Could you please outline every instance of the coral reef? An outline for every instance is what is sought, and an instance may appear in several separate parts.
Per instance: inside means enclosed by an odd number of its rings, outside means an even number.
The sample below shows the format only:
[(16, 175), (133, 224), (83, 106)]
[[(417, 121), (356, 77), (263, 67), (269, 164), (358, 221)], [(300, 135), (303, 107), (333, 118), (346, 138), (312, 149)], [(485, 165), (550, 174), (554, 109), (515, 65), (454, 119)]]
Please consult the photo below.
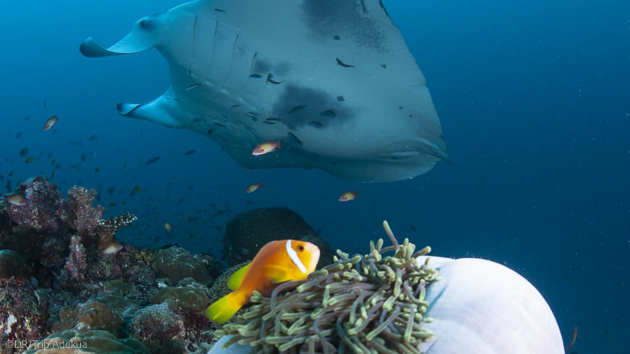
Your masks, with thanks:
[(168, 282), (172, 285), (176, 284), (181, 280), (189, 277), (202, 284), (208, 286), (212, 281), (207, 266), (209, 263), (209, 259), (204, 259), (204, 256), (195, 255), (194, 256), (181, 247), (171, 247), (158, 252), (151, 267), (157, 272), (159, 277), (168, 279)]
[(205, 353), (209, 350), (216, 339), (213, 333), (214, 326), (200, 313), (196, 311), (183, 311), (171, 309), (167, 303), (164, 303), (145, 307), (137, 312), (129, 326), (130, 333), (150, 349), (152, 353)]
[(83, 281), (85, 272), (87, 268), (86, 251), (84, 247), (81, 242), (81, 237), (77, 235), (71, 236), (70, 251), (66, 261), (65, 268), (66, 273), (69, 280), (74, 281)]
[(99, 249), (105, 248), (113, 244), (117, 243), (115, 235), (118, 230), (123, 227), (131, 224), (137, 220), (137, 217), (129, 213), (125, 213), (120, 216), (99, 221), (98, 226), (95, 231), (98, 235), (98, 245)]
[[(242, 267), (243, 263), (221, 274), (225, 267), (209, 255), (194, 255), (180, 247), (152, 250), (119, 243), (115, 235), (120, 229), (136, 221), (137, 217), (127, 213), (116, 217), (103, 219), (104, 209), (93, 203), (98, 192), (77, 186), (72, 187), (65, 199), (58, 191), (56, 186), (40, 176), (21, 183), (16, 192), (0, 200), (0, 316), (0, 341), (13, 344), (0, 348), (0, 354), (23, 352), (26, 348), (16, 345), (39, 340), (26, 353), (206, 353), (215, 341), (216, 326), (203, 315), (203, 310), (212, 302), (228, 292), (226, 283), (233, 272)], [(332, 254), (331, 250), (297, 214), (286, 208), (258, 209), (242, 214), (230, 222), (226, 236), (227, 249), (232, 249), (232, 260), (251, 258), (265, 242), (280, 238), (305, 238), (319, 246), (323, 254)], [(336, 268), (326, 268), (330, 275), (326, 282), (341, 281), (345, 275)], [(314, 283), (305, 293), (315, 293), (320, 283)], [(279, 302), (289, 295), (273, 293)], [(336, 290), (328, 295), (336, 297), (344, 294)], [(268, 308), (284, 316), (284, 312), (272, 306)], [(258, 297), (257, 310), (266, 301)], [(340, 263), (346, 264), (348, 260), (343, 258)], [(251, 309), (243, 314), (251, 316)], [(378, 294), (385, 296), (388, 289)], [(333, 278), (338, 272), (341, 279)], [(331, 338), (331, 345), (338, 344)], [(326, 321), (317, 324), (328, 325)]]
[[(437, 279), (437, 271), (425, 265), (419, 266), (415, 262), (417, 257), (429, 252), (429, 247), (414, 253), (415, 246), (406, 240), (400, 247), (394, 239), (394, 247), (382, 248), (383, 241), (370, 244), (370, 253), (366, 255), (356, 255), (352, 257), (340, 251), (337, 262), (311, 274), (305, 281), (283, 283), (275, 289), (270, 298), (255, 293), (251, 300), (254, 305), (247, 310), (232, 323), (226, 324), (217, 334), (234, 335), (227, 345), (237, 342), (251, 345), (259, 352), (271, 352), (296, 353), (300, 352), (319, 353), (349, 352), (360, 353), (416, 353), (418, 344), (430, 337), (432, 333), (421, 326), (429, 303), (424, 298), (427, 286)], [(394, 256), (383, 256), (384, 251), (395, 250)]]
[(131, 338), (123, 339), (119, 339), (115, 336), (107, 331), (97, 330), (82, 331), (76, 330), (67, 330), (53, 334), (46, 338), (30, 345), (24, 353), (29, 354), (83, 354), (114, 353), (137, 354), (150, 354), (151, 352), (146, 347), (136, 340)]
[(58, 331), (70, 329), (74, 328), (81, 331), (94, 330), (104, 330), (115, 334), (120, 326), (124, 324), (122, 317), (122, 313), (126, 306), (127, 302), (120, 298), (113, 300), (100, 298), (82, 303), (75, 306), (65, 306), (59, 311), (60, 322), (53, 327), (53, 330)]
[(0, 279), (7, 280), (13, 278), (19, 281), (30, 280), (30, 272), (27, 265), (25, 260), (17, 252), (10, 250), (0, 250)]
[(308, 236), (308, 241), (316, 244), (322, 252), (320, 259), (320, 265), (330, 264), (334, 255), (330, 247), (319, 237), (314, 229), (306, 223), (300, 215), (288, 208), (260, 208), (238, 214), (228, 223), (223, 240), (223, 257), (227, 262), (231, 266), (253, 259), (260, 248), (271, 241), (283, 239), (301, 239)]
[(170, 310), (182, 309), (194, 311), (203, 311), (208, 305), (210, 301), (206, 293), (207, 288), (201, 286), (193, 281), (187, 285), (181, 286), (182, 284), (186, 284), (187, 279), (192, 280), (192, 278), (187, 278), (180, 282), (180, 286), (163, 288), (154, 295), (151, 301), (154, 304), (166, 303)]
[(44, 335), (46, 335), (46, 323), (48, 311), (48, 304), (45, 297), (38, 291), (36, 285), (29, 281), (25, 282), (19, 282), (14, 279), (0, 279), (0, 343), (4, 343), (0, 349), (0, 353), (14, 353), (21, 352), (24, 348), (5, 344), (17, 341), (28, 341), (40, 339)]
[(57, 186), (51, 183), (45, 177), (34, 177), (20, 184), (17, 191), (24, 199), (23, 203), (16, 204), (10, 203), (5, 197), (3, 203), (12, 222), (16, 225), (16, 233), (21, 233), (26, 232), (40, 234), (56, 234), (65, 232), (71, 217), (70, 203), (62, 198), (61, 194), (57, 190)]
[(90, 242), (91, 242), (95, 231), (101, 222), (104, 209), (98, 204), (95, 208), (93, 205), (97, 192), (93, 189), (88, 191), (86, 188), (78, 186), (73, 186), (68, 192), (69, 201), (71, 206), (72, 216), (72, 225), (87, 246), (91, 246)]

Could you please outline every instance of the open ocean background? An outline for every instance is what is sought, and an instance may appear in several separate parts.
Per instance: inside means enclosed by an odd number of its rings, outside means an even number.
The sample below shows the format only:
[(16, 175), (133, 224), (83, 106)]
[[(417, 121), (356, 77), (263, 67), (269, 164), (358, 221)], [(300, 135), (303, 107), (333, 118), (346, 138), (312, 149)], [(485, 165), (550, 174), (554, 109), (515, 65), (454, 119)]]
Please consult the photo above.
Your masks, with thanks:
[[(119, 102), (145, 103), (162, 94), (170, 86), (166, 63), (156, 50), (131, 56), (89, 59), (79, 54), (78, 45), (90, 35), (106, 46), (125, 36), (135, 21), (148, 14), (162, 12), (180, 4), (179, 0), (41, 1), (3, 1), (0, 12), (1, 54), (0, 75), (0, 188), (5, 194), (23, 180), (36, 175), (51, 176), (53, 158), (58, 166), (54, 180), (64, 193), (75, 184), (97, 189), (109, 217), (128, 211), (138, 215), (139, 221), (125, 230), (123, 241), (151, 247), (177, 243), (192, 251), (219, 254), (224, 225), (234, 214), (257, 207), (286, 206), (300, 213), (333, 247), (352, 252), (366, 252), (369, 240), (385, 236), (380, 222), (387, 218), (398, 238), (408, 237), (419, 246), (432, 245), (434, 255), (453, 257), (481, 257), (505, 264), (530, 280), (548, 299), (568, 344), (574, 325), (580, 329), (572, 353), (630, 353), (628, 342), (630, 305), (630, 32), (630, 6), (628, 1), (538, 0), (517, 3), (494, 0), (475, 1), (383, 1), (400, 29), (425, 76), (441, 120), (453, 165), (439, 164), (434, 171), (409, 181), (382, 184), (358, 184), (339, 181), (318, 170), (259, 170), (247, 172), (210, 140), (189, 131), (177, 130), (118, 116), (114, 105)], [(356, 189), (361, 199), (350, 203), (338, 203), (339, 194)], [(53, 132), (42, 132), (44, 121), (54, 113), (60, 118)], [(245, 194), (246, 186), (259, 181), (265, 186), (253, 194)], [(24, 147), (37, 161), (27, 164), (19, 153)], [(164, 221), (175, 226), (170, 234), (163, 227)], [(146, 161), (159, 155), (160, 160), (146, 167)], [(135, 185), (143, 190), (131, 196)]]

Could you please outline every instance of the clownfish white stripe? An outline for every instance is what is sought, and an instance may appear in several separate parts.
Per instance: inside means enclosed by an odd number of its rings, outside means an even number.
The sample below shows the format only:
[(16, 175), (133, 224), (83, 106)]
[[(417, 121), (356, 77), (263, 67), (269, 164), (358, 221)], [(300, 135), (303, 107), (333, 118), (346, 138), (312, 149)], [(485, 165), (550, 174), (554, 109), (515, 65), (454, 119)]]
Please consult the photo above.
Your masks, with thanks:
[(291, 240), (287, 240), (286, 245), (286, 250), (289, 256), (292, 261), (298, 268), (302, 273), (306, 273), (307, 271), (306, 267), (304, 265), (300, 259), (296, 251), (292, 248), (291, 244)]

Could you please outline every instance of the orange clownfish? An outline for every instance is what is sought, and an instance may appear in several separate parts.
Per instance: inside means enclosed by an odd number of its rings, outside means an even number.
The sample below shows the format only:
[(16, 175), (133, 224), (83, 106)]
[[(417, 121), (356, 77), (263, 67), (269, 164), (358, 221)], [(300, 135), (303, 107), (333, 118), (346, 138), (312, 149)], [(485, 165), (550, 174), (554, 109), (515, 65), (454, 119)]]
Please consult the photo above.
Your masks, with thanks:
[(249, 185), (246, 191), (247, 193), (251, 193), (255, 191), (259, 188), (263, 186), (262, 185), (261, 183), (255, 183), (253, 184)]
[(270, 296), (274, 288), (282, 282), (306, 279), (308, 275), (314, 271), (320, 256), (320, 251), (317, 246), (309, 242), (294, 240), (281, 240), (270, 242), (261, 248), (251, 263), (242, 268), (232, 275), (227, 284), (232, 292), (210, 305), (205, 311), (205, 315), (211, 320), (219, 324), (225, 323), (243, 306), (249, 302), (254, 290), (265, 296)]
[(341, 202), (346, 202), (358, 199), (358, 193), (356, 192), (346, 192), (341, 195), (338, 200)]
[(277, 149), (280, 149), (280, 141), (275, 141), (277, 142), (266, 142), (259, 145), (253, 150), (252, 155), (258, 156), (273, 152)]

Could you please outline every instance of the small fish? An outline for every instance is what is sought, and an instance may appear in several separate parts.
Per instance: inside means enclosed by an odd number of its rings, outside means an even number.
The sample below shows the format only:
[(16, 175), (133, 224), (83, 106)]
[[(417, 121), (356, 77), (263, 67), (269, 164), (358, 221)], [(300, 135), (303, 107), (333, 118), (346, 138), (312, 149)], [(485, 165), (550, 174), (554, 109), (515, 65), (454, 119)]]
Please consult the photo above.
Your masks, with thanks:
[(355, 66), (353, 65), (347, 64), (343, 62), (338, 58), (336, 58), (337, 64), (343, 67), (345, 67), (350, 68)]
[(31, 163), (37, 160), (35, 157), (29, 157), (24, 161), (27, 163)]
[(101, 257), (105, 255), (113, 255), (119, 252), (123, 247), (121, 244), (117, 243), (113, 243), (108, 246), (104, 248), (99, 251), (99, 254)]
[(186, 91), (189, 91), (196, 88), (200, 86), (200, 84), (195, 84), (188, 86), (186, 89)]
[(273, 75), (272, 73), (268, 73), (267, 79), (266, 81), (270, 83), (278, 85), (278, 84), (282, 84), (283, 81), (281, 81), (273, 80)]
[(577, 338), (577, 334), (578, 328), (579, 327), (575, 326), (573, 331), (572, 338), (571, 342), (566, 346), (565, 351), (567, 352), (572, 348), (575, 343)]
[(263, 143), (259, 145), (253, 150), (252, 155), (257, 156), (262, 155), (273, 152), (277, 149), (280, 149), (280, 141), (276, 141), (278, 142), (269, 142)]
[(51, 165), (54, 165), (56, 161), (54, 158), (51, 160)]
[(51, 172), (50, 180), (53, 180), (55, 176), (55, 171), (57, 170), (53, 169), (52, 174)]
[(134, 192), (137, 193), (141, 192), (141, 190), (142, 190), (140, 186), (135, 186), (133, 189)]
[(19, 206), (23, 206), (27, 204), (27, 200), (26, 199), (22, 193), (13, 193), (15, 194), (5, 195), (4, 197), (5, 201), (12, 205)]
[(96, 167), (94, 171), (95, 172), (99, 172), (100, 171), (100, 167)]
[(414, 232), (417, 232), (417, 230), (413, 225), (409, 224), (410, 229)]
[(359, 198), (357, 192), (345, 192), (340, 196), (338, 200), (341, 202), (346, 202), (354, 200)]
[(164, 225), (164, 227), (168, 232), (169, 230), (169, 232), (173, 230), (174, 227), (169, 223), (167, 221)]
[(55, 115), (54, 115), (48, 119), (45, 123), (44, 127), (43, 128), (44, 131), (47, 131), (53, 128), (57, 122), (58, 121), (58, 117)]
[(22, 148), (20, 151), (20, 155), (22, 158), (26, 157), (26, 156), (28, 153), (28, 149), (26, 148)]
[(264, 296), (270, 296), (275, 287), (282, 282), (306, 279), (308, 275), (314, 271), (319, 260), (320, 254), (319, 248), (312, 243), (295, 240), (280, 240), (270, 242), (261, 248), (251, 263), (242, 268), (232, 275), (227, 284), (232, 292), (212, 304), (206, 309), (205, 314), (209, 319), (219, 324), (225, 323), (243, 306), (248, 303), (254, 291), (258, 291)]
[(184, 155), (187, 156), (189, 156), (195, 153), (197, 151), (193, 149), (191, 150), (186, 151)]
[(258, 189), (258, 188), (262, 187), (262, 184), (260, 183), (256, 183), (249, 185), (246, 191), (248, 193), (252, 193)]
[(145, 162), (145, 165), (150, 165), (154, 163), (160, 159), (160, 157), (154, 157), (150, 159)]
[(288, 114), (293, 114), (302, 110), (307, 107), (304, 105), (299, 105), (290, 109), (287, 113)]
[(109, 207), (115, 207), (117, 204), (118, 203), (112, 202), (110, 204), (109, 202)]

